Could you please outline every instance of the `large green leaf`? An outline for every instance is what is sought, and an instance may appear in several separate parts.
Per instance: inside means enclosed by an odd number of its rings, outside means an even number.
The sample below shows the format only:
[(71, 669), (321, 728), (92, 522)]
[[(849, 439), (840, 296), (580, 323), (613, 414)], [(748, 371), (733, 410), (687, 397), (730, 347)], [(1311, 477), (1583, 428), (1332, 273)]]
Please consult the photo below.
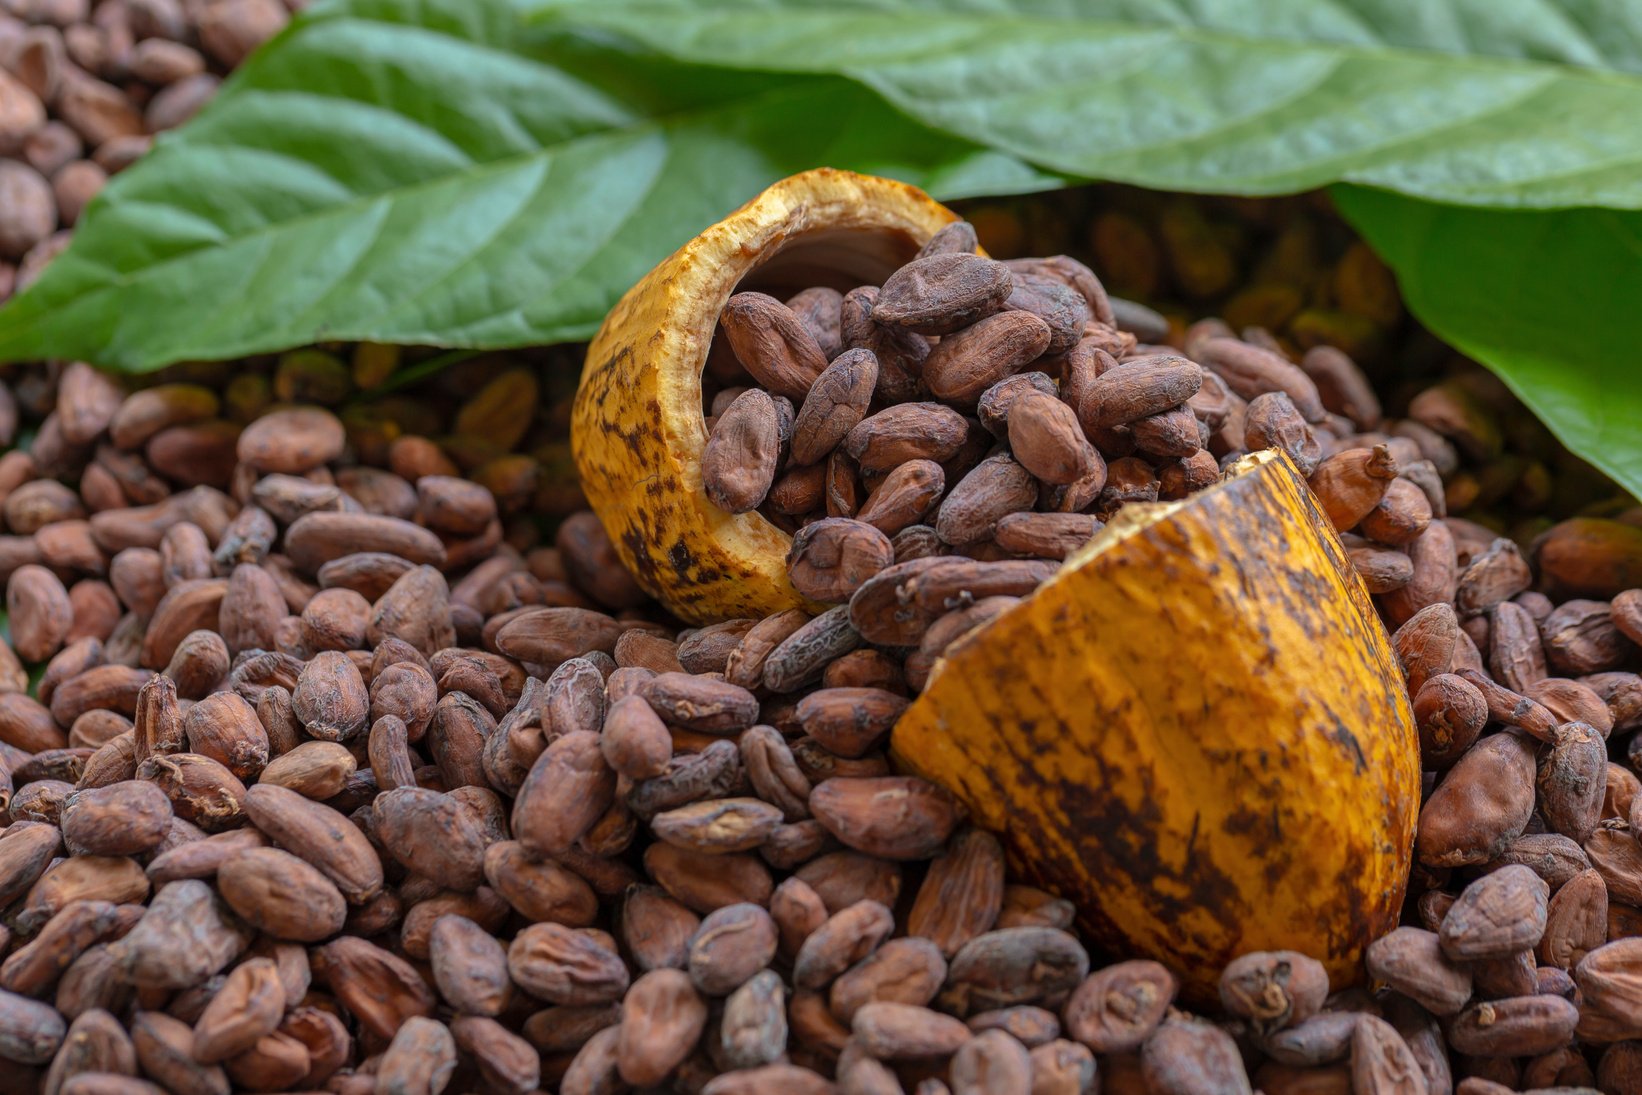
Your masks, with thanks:
[(682, 0), (544, 0), (543, 22), (601, 27), (683, 59), (756, 71), (849, 76), (929, 124), (1069, 173), (1167, 189), (1259, 194), (1344, 182), (1380, 187), (1340, 187), (1342, 207), (1396, 271), (1413, 310), (1432, 329), (1497, 372), (1571, 448), (1642, 495), (1642, 391), (1631, 362), (1642, 328), (1642, 201), (1642, 7), (1629, 0), (834, 0), (716, 0), (710, 7)]
[(1408, 306), (1431, 329), (1460, 350), (1490, 365), (1570, 448), (1642, 498), (1642, 390), (1636, 351), (1642, 342), (1642, 212), (1587, 209), (1534, 212), (1505, 212), (1438, 205), (1366, 188), (1345, 186), (1335, 189), (1336, 205), (1395, 269)]
[(1642, 9), (1632, 0), (827, 0), (544, 0), (548, 20), (613, 29), (681, 59), (773, 72), (838, 74), (861, 80), (908, 114), (940, 128), (1066, 173), (1166, 189), (1266, 195), (1349, 181), (1462, 204), (1539, 207), (1582, 205), (1642, 208)]
[(526, 28), (508, 0), (355, 0), (318, 6), (244, 67), (205, 113), (108, 186), (79, 228), (73, 244), (29, 291), (0, 311), (0, 358), (76, 357), (134, 371), (194, 358), (225, 358), (334, 338), (485, 348), (567, 340), (589, 336), (619, 294), (680, 243), (779, 177), (823, 163), (898, 177), (951, 196), (1037, 189), (1058, 181), (1008, 156), (933, 132), (889, 109), (871, 92), (837, 77), (752, 75), (681, 65)]

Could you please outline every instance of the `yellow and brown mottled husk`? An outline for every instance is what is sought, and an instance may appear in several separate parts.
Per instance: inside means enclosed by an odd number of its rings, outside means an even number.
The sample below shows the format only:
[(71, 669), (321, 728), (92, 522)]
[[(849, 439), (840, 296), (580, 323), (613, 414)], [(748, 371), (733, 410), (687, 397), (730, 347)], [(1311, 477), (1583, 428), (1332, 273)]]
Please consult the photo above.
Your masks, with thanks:
[(1359, 977), (1365, 943), (1395, 926), (1403, 895), (1419, 796), (1418, 741), (1394, 654), (1338, 539), (1292, 464), (1271, 450), (1244, 459), (1223, 483), (1180, 503), (1129, 506), (1029, 600), (951, 646), (894, 732), (893, 752), (903, 766), (954, 790), (982, 826), (998, 831), (1029, 877), (1075, 901), (1085, 927), (1113, 952), (1154, 957), (1181, 974), (1188, 997), (1210, 997), (1222, 966), (1248, 950), (1295, 949), (1322, 959), (1337, 987)]
[(584, 491), (623, 560), (644, 588), (681, 618), (693, 623), (766, 615), (806, 604), (786, 576), (789, 537), (755, 512), (731, 515), (713, 506), (701, 489), (701, 458), (707, 435), (702, 412), (701, 373), (721, 309), (738, 286), (782, 293), (828, 282), (841, 289), (883, 279), (956, 215), (911, 186), (885, 179), (820, 168), (781, 181), (677, 251), (623, 296), (590, 346), (572, 420), (573, 450)]

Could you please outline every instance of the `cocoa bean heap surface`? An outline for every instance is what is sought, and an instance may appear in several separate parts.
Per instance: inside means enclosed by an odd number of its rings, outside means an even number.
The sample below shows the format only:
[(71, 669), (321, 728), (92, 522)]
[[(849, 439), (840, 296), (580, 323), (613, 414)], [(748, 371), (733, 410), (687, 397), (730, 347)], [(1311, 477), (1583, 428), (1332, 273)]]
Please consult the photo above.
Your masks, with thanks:
[[(1569, 518), (1525, 546), (1465, 517), (1508, 461), (1496, 391), (1461, 375), (1411, 392), (1405, 418), (1387, 417), (1365, 372), (1340, 348), (1210, 319), (1186, 327), (1105, 291), (1090, 268), (1069, 257), (994, 262), (961, 221), (880, 285), (731, 298), (707, 370), (705, 494), (725, 511), (758, 512), (793, 534), (792, 582), (825, 609), (681, 629), (636, 586), (564, 472), (563, 391), (530, 354), (473, 361), (407, 395), (379, 390), (409, 350), (336, 345), (124, 382), (77, 362), (0, 367), (1, 439), (0, 516), (9, 641), (0, 644), (0, 1049), (2, 1090), (100, 1092), (916, 1092), (927, 1095), (1352, 1091), (1642, 1090), (1642, 552), (1637, 512)], [(1306, 474), (1393, 633), (1418, 720), (1428, 785), (1405, 924), (1369, 947), (1363, 987), (1332, 993), (1319, 963), (1293, 951), (1242, 954), (1223, 971), (1218, 1007), (1186, 1012), (1173, 973), (1153, 960), (1086, 950), (1067, 902), (1023, 882), (943, 790), (890, 768), (887, 739), (947, 646), (1010, 609), (1128, 502), (1187, 497), (1248, 450), (1280, 447)], [(0, 259), (24, 259), (67, 222), (63, 173), (162, 127), (166, 94), (232, 66), (287, 14), (273, 1), (20, 3), (0, 20), (0, 69), (61, 122), (17, 108), (23, 148), (75, 143), (44, 191), (0, 173)], [(1370, 275), (1349, 248), (1333, 274), (1346, 303)], [(1177, 261), (1173, 277), (1213, 297), (1212, 270)]]

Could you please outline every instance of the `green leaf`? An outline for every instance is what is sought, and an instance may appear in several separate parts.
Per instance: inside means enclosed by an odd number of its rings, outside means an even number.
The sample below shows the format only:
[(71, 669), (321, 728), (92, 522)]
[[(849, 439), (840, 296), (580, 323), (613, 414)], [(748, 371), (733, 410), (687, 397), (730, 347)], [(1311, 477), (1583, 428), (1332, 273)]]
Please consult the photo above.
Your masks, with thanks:
[(1634, 491), (1642, 490), (1642, 393), (1631, 360), (1642, 334), (1642, 212), (1642, 110), (1642, 8), (1627, 0), (945, 0), (716, 0), (710, 7), (687, 0), (558, 0), (543, 9), (546, 24), (602, 27), (684, 60), (768, 72), (845, 75), (875, 89), (899, 109), (929, 124), (1067, 173), (1163, 189), (1258, 194), (1289, 192), (1337, 182), (1373, 185), (1337, 187), (1342, 209), (1396, 271), (1411, 308), (1433, 330), (1496, 371), (1572, 449)]
[(614, 30), (681, 59), (769, 72), (847, 75), (869, 86), (907, 114), (947, 131), (1069, 174), (1168, 189), (1271, 195), (1347, 180), (1441, 201), (1504, 207), (1642, 206), (1642, 9), (1631, 0), (832, 0), (595, 0), (546, 0), (546, 21)]
[(0, 358), (77, 357), (128, 370), (148, 370), (179, 360), (229, 358), (335, 338), (490, 348), (586, 338), (623, 291), (689, 237), (783, 175), (823, 164), (894, 176), (952, 196), (1040, 189), (1060, 181), (1009, 156), (938, 134), (887, 108), (871, 92), (837, 77), (746, 74), (673, 63), (526, 26), (508, 0), (355, 0), (316, 6), (241, 69), (207, 111), (106, 187), (78, 229), (73, 244), (29, 290), (0, 311)]
[(1395, 270), (1408, 307), (1433, 331), (1460, 350), (1490, 366), (1539, 416), (1567, 447), (1601, 469), (1638, 497), (1642, 497), (1642, 384), (1637, 381), (1636, 353), (1642, 339), (1642, 212), (1587, 209), (1534, 212), (1505, 212), (1438, 205), (1366, 188), (1343, 186), (1333, 192), (1339, 209)]

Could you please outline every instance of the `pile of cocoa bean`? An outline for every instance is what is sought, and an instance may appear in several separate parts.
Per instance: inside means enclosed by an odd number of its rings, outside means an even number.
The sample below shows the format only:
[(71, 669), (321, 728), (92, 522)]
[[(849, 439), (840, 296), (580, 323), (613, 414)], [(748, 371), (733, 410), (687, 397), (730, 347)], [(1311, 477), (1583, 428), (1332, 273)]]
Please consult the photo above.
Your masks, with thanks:
[(215, 94), (223, 75), (284, 26), (299, 3), (264, 0), (5, 0), (0, 3), (0, 302), (29, 285), (66, 245), (77, 219), (108, 179), (147, 152), (154, 135), (187, 122)]
[(1040, 254), (1074, 247), (1096, 269), (1109, 292), (1149, 304), (1185, 325), (1195, 316), (1217, 315), (1236, 329), (1259, 326), (1302, 350), (1330, 344), (1367, 364), (1384, 386), (1409, 372), (1399, 366), (1411, 354), (1438, 360), (1452, 354), (1427, 337), (1413, 340), (1393, 274), (1366, 243), (1356, 238), (1320, 192), (1259, 200), (1170, 194), (1113, 184), (1098, 184), (1020, 198), (977, 199), (962, 205), (988, 251), (1002, 255)]
[[(959, 331), (922, 335), (896, 320), (897, 289), (736, 302), (710, 367), (717, 391), (714, 495), (795, 529), (794, 581), (832, 610), (685, 628), (647, 599), (563, 471), (564, 381), (505, 356), (470, 361), (419, 387), (391, 390), (405, 356), (390, 346), (328, 347), (126, 381), (75, 363), (0, 368), (0, 494), (9, 641), (0, 645), (0, 756), (7, 822), (0, 847), (0, 1091), (101, 1092), (874, 1092), (969, 1095), (1106, 1093), (1642, 1091), (1642, 806), (1627, 747), (1642, 727), (1642, 518), (1574, 518), (1527, 549), (1446, 512), (1447, 487), (1472, 470), (1490, 390), (1445, 380), (1390, 420), (1349, 356), (1312, 349), (1295, 365), (1281, 339), (1208, 320), (1173, 337), (1155, 314), (1107, 296), (1083, 264), (1065, 258), (1010, 264), (1002, 307), (967, 324), (1056, 330), (1033, 357), (966, 353)], [(1162, 964), (1084, 948), (1067, 901), (1011, 879), (1001, 846), (937, 787), (891, 771), (884, 743), (946, 644), (1016, 602), (1121, 505), (1215, 482), (1223, 460), (1275, 443), (1306, 470), (1395, 631), (1419, 717), (1429, 792), (1405, 925), (1370, 948), (1364, 987), (1331, 994), (1321, 965), (1291, 951), (1241, 956), (1194, 1015)], [(821, 465), (824, 489), (790, 514), (771, 502), (776, 485)], [(778, 416), (749, 446), (730, 409), (763, 398)], [(959, 227), (935, 247), (944, 264), (986, 263)], [(849, 439), (874, 417), (906, 408), (925, 424)], [(930, 598), (921, 615), (886, 611), (912, 573)], [(943, 346), (974, 392), (940, 396)], [(882, 493), (909, 464), (925, 476), (925, 495)], [(958, 420), (952, 452), (924, 450), (945, 412)], [(765, 375), (792, 381), (790, 427)]]
[[(1305, 476), (1393, 629), (1433, 602), (1454, 600), (1457, 569), (1479, 551), (1516, 552), (1515, 546), (1474, 522), (1447, 519), (1446, 478), (1461, 470), (1461, 450), (1485, 456), (1475, 396), (1461, 383), (1436, 384), (1415, 396), (1404, 419), (1388, 420), (1364, 372), (1340, 349), (1317, 345), (1293, 361), (1282, 343), (1259, 327), (1238, 333), (1216, 318), (1186, 328), (1179, 348), (1139, 341), (1168, 334), (1163, 318), (1132, 302), (1111, 300), (1090, 268), (1067, 256), (999, 262), (977, 255), (975, 231), (961, 220), (943, 230), (881, 287), (809, 288), (784, 303), (759, 292), (737, 292), (725, 308), (709, 365), (708, 438), (701, 462), (704, 490), (719, 507), (735, 514), (756, 510), (794, 535), (788, 570), (798, 591), (816, 601), (850, 606), (839, 613), (867, 644), (915, 648), (902, 665), (914, 692), (951, 639), (1006, 609), (1053, 572), (1053, 564), (1084, 543), (1127, 502), (1180, 499), (1219, 480), (1222, 468), (1254, 450), (1281, 448)], [(1525, 563), (1515, 554), (1517, 589), (1464, 601), (1470, 633), (1489, 647), (1486, 614), (1530, 585)], [(1550, 551), (1556, 582), (1567, 568), (1555, 546), (1586, 526), (1561, 527)], [(1610, 663), (1583, 673), (1619, 668), (1629, 651), (1621, 647)], [(1565, 608), (1550, 625), (1560, 632), (1578, 608)], [(909, 623), (909, 600), (924, 612)], [(1534, 602), (1542, 620), (1552, 606)]]
[[(1395, 636), (1418, 719), (1426, 781), (1409, 926), (1375, 945), (1369, 972), (1438, 1019), (1476, 1077), (1524, 1082), (1522, 1059), (1552, 1055), (1578, 1077), (1576, 1037), (1596, 1044), (1638, 1037), (1635, 914), (1642, 901), (1642, 811), (1634, 769), (1642, 737), (1642, 589), (1642, 521), (1577, 518), (1554, 526), (1532, 545), (1539, 580), (1517, 544), (1472, 521), (1447, 517), (1447, 480), (1497, 446), (1484, 410), (1488, 385), (1450, 380), (1417, 393), (1403, 419), (1386, 419), (1370, 382), (1343, 351), (1319, 345), (1295, 359), (1269, 333), (1206, 319), (1184, 330), (1180, 348), (1140, 342), (1165, 335), (1161, 319), (1126, 301), (1111, 302), (1090, 269), (1068, 256), (996, 262), (976, 254), (975, 234), (959, 221), (878, 286), (806, 289), (785, 302), (751, 291), (730, 298), (713, 356), (703, 479), (708, 498), (732, 513), (755, 509), (795, 533), (788, 570), (800, 593), (840, 606), (808, 622), (792, 612), (757, 623), (744, 641), (793, 633), (809, 648), (861, 659), (849, 708), (827, 717), (811, 695), (805, 731), (835, 753), (855, 757), (879, 745), (946, 646), (1013, 606), (1054, 570), (1022, 559), (1062, 560), (1125, 503), (1182, 497), (1215, 481), (1221, 468), (1256, 448), (1281, 448), (1306, 475)], [(1338, 1039), (1279, 1064), (1326, 1066), (1349, 1055), (1348, 1020), (1328, 1019)], [(741, 682), (788, 687), (794, 678), (778, 645), (763, 676)], [(1421, 981), (1452, 976), (1456, 998), (1438, 1000)]]
[(1276, 340), (1295, 362), (1320, 345), (1342, 350), (1367, 371), (1382, 402), (1401, 413), (1419, 393), (1438, 386), (1464, 463), (1443, 473), (1448, 512), (1495, 528), (1525, 546), (1561, 518), (1589, 512), (1609, 515), (1624, 506), (1611, 482), (1563, 446), (1497, 379), (1425, 330), (1406, 313), (1392, 271), (1351, 230), (1322, 192), (1256, 200), (1171, 194), (1112, 184), (1096, 184), (1023, 197), (980, 199), (959, 203), (987, 251), (998, 256), (1048, 254), (1067, 249), (1098, 271), (1109, 293), (1149, 303), (1168, 319), (1168, 344), (1182, 346), (1185, 329), (1199, 316), (1219, 316), (1236, 332), (1257, 331)]

